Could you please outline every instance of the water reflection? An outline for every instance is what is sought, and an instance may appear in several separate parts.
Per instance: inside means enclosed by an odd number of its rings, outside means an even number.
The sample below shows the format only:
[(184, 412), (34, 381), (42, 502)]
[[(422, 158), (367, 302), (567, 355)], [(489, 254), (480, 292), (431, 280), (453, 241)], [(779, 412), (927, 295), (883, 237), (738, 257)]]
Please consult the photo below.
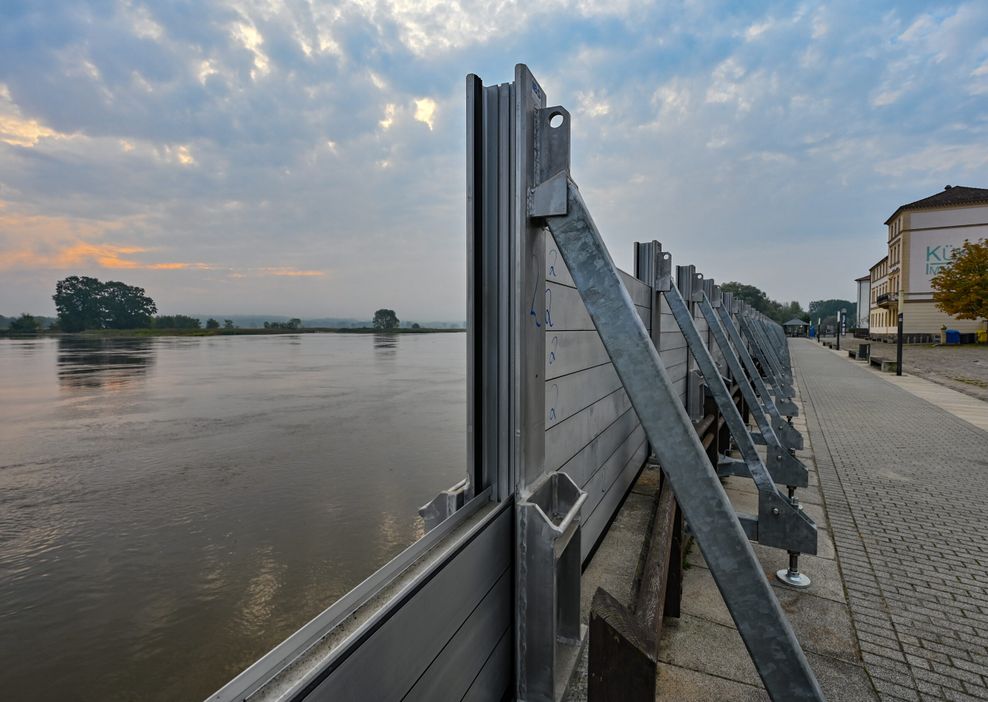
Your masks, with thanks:
[[(89, 702), (202, 700), (423, 534), (416, 508), (462, 477), (466, 458), (464, 335), (308, 334), (300, 336), (163, 337), (151, 339), (48, 338), (34, 343), (26, 355), (20, 341), (0, 340), (0, 660), (0, 700)], [(130, 384), (119, 393), (110, 384)]]
[(155, 351), (152, 339), (113, 339), (62, 337), (58, 340), (57, 362), (59, 383), (62, 388), (119, 388), (144, 379), (155, 360)]
[(374, 334), (373, 339), (373, 345), (376, 358), (392, 358), (396, 355), (398, 344), (399, 334)]

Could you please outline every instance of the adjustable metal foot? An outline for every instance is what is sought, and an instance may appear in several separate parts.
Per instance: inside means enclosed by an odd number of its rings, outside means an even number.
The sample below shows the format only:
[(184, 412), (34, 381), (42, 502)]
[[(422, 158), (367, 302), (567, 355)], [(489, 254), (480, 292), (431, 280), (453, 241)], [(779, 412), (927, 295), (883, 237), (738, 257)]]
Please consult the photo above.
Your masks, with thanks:
[(780, 581), (789, 586), (798, 589), (805, 589), (810, 586), (811, 581), (806, 575), (799, 572), (798, 567), (798, 563), (799, 553), (790, 551), (789, 554), (789, 568), (777, 571), (776, 576)]

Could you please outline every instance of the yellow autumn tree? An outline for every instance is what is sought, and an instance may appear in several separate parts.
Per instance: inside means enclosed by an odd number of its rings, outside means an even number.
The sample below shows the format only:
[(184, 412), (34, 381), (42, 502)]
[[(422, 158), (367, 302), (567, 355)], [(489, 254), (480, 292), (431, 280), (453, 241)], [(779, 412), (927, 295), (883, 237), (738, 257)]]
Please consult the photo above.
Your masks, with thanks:
[(965, 241), (960, 249), (956, 249), (950, 265), (942, 268), (931, 280), (934, 301), (941, 310), (960, 319), (988, 319), (988, 239), (975, 242)]

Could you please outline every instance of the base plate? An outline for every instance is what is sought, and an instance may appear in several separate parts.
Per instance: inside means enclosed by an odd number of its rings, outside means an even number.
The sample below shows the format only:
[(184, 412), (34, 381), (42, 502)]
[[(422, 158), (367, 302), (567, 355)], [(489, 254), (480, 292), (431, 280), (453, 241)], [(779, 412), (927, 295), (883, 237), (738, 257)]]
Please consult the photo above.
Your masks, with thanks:
[(797, 571), (794, 573), (786, 569), (776, 571), (776, 577), (783, 583), (791, 587), (798, 589), (804, 589), (810, 587), (811, 580), (805, 575)]

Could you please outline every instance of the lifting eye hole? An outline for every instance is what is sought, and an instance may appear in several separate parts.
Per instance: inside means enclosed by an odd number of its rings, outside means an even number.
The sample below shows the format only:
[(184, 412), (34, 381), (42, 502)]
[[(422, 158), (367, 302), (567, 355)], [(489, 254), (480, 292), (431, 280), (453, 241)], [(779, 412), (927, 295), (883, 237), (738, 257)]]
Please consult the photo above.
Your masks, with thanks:
[(565, 120), (564, 115), (560, 112), (555, 112), (550, 115), (549, 120), (549, 126), (552, 128), (558, 128), (563, 124)]

